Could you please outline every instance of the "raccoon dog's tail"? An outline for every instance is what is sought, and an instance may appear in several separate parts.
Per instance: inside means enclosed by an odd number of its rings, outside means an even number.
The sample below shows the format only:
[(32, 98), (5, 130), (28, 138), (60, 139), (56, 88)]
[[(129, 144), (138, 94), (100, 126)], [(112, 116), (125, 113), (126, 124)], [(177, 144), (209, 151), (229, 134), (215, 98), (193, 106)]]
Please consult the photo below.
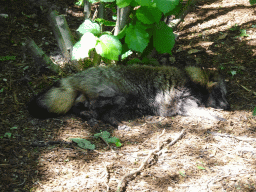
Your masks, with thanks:
[(78, 94), (76, 90), (70, 84), (70, 80), (69, 78), (65, 78), (63, 79), (62, 79), (58, 82), (52, 87), (48, 90), (41, 93), (35, 97), (29, 102), (28, 106), (28, 110), (32, 116), (36, 117), (37, 118), (44, 118), (55, 117), (59, 115), (67, 113), (71, 108), (73, 105), (76, 98)]

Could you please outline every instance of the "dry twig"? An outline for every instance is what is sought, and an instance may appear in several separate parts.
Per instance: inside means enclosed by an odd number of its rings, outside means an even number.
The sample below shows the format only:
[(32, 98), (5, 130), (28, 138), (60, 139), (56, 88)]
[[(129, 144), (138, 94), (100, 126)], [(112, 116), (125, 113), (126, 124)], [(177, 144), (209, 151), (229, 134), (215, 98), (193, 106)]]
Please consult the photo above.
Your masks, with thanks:
[[(136, 170), (130, 173), (125, 175), (121, 180), (118, 185), (117, 190), (117, 192), (120, 192), (122, 189), (122, 185), (123, 185), (125, 180), (129, 177), (130, 177), (135, 174), (136, 174), (142, 170), (147, 164), (147, 162), (152, 155), (160, 155), (162, 153), (162, 149), (160, 152), (160, 150), (162, 146), (160, 146), (160, 140), (159, 138), (164, 134), (165, 130), (163, 130), (163, 132), (158, 137), (158, 141), (156, 149), (152, 150), (145, 159), (142, 163), (140, 167)], [(171, 146), (172, 145), (178, 141), (184, 133), (185, 132), (185, 128), (176, 139), (167, 145), (167, 147)]]

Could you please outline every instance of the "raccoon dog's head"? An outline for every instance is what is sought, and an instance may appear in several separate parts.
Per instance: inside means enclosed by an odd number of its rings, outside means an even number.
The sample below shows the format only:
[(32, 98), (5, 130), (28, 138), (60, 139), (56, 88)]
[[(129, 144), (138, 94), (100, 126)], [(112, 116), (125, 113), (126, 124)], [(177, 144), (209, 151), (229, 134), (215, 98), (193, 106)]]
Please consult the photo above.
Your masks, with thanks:
[[(211, 70), (204, 70), (200, 68), (191, 66), (185, 68), (185, 70), (188, 75), (192, 81), (193, 82), (201, 86), (201, 88), (197, 89), (197, 92), (201, 92), (206, 91), (204, 94), (208, 95), (203, 100), (204, 105), (207, 107), (212, 107), (214, 108), (227, 110), (230, 109), (230, 106), (226, 99), (227, 90), (226, 88), (226, 84), (224, 78), (217, 72), (219, 71)], [(206, 88), (206, 90), (203, 89)], [(200, 93), (195, 93), (198, 94)]]
[(48, 90), (41, 93), (36, 96), (29, 102), (28, 106), (28, 110), (30, 114), (34, 117), (39, 118), (44, 118), (55, 117), (61, 114), (64, 114), (68, 112), (72, 106), (74, 102), (76, 95), (76, 93), (70, 85), (68, 81), (68, 79), (63, 79), (58, 82), (51, 88)]
[(210, 74), (209, 79), (209, 81), (207, 85), (207, 89), (208, 89), (210, 93), (208, 99), (206, 103), (206, 107), (211, 107), (219, 109), (229, 110), (230, 108), (230, 106), (226, 99), (227, 90), (226, 88), (226, 84), (224, 79), (221, 75), (216, 72), (212, 73), (214, 74)]

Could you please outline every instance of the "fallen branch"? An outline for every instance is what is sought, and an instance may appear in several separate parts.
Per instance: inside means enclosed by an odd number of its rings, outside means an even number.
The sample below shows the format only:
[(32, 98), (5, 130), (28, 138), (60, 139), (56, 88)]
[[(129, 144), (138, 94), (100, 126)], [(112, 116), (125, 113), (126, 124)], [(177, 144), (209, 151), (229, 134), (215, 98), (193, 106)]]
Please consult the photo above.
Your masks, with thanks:
[(23, 43), (24, 43), (24, 50), (28, 53), (34, 58), (36, 66), (38, 66), (38, 68), (40, 68), (44, 66), (48, 67), (50, 70), (56, 73), (58, 73), (60, 72), (60, 68), (59, 66), (54, 64), (51, 60), (44, 52), (31, 38), (27, 37)]
[(241, 87), (247, 91), (252, 93), (252, 94), (256, 95), (256, 92), (253, 91), (249, 89), (242, 85), (240, 85)]
[(185, 129), (184, 128), (177, 138), (167, 145), (166, 148), (165, 148), (160, 151), (159, 151), (157, 155), (161, 155), (163, 151), (163, 150), (167, 149), (171, 146), (175, 144), (184, 134), (185, 133)]
[[(163, 132), (158, 137), (158, 141), (156, 149), (152, 150), (145, 159), (142, 163), (140, 167), (136, 170), (130, 173), (125, 175), (121, 180), (118, 185), (117, 190), (117, 192), (118, 192), (122, 191), (123, 185), (125, 181), (128, 177), (130, 177), (135, 174), (136, 174), (142, 170), (147, 164), (147, 162), (152, 155), (159, 155), (163, 152), (159, 150), (162, 148), (163, 144), (160, 147), (160, 142), (159, 138), (164, 134), (165, 130), (163, 130)], [(168, 144), (167, 147), (169, 147), (178, 141), (184, 133), (185, 131), (185, 129), (184, 129), (175, 140)]]

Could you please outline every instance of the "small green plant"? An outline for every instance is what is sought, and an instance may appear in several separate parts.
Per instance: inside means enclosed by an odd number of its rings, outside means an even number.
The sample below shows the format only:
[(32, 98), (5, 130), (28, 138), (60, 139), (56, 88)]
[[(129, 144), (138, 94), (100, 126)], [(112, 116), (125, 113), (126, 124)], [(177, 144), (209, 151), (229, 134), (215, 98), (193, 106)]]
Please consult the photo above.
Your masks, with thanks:
[(229, 30), (234, 31), (239, 30), (239, 28), (238, 24), (236, 24), (229, 29)]
[[(110, 133), (106, 131), (103, 131), (103, 132), (95, 134), (94, 136), (95, 138), (99, 138), (103, 139), (106, 143), (114, 143), (117, 147), (121, 147), (122, 144), (121, 143), (119, 139), (115, 137), (110, 137)], [(85, 139), (79, 138), (68, 138), (71, 140), (76, 143), (77, 143), (80, 148), (93, 150), (95, 149), (95, 145), (93, 144), (89, 141)]]
[(115, 147), (121, 147), (122, 144), (121, 144), (120, 140), (116, 137), (110, 137), (110, 133), (106, 131), (103, 131), (103, 132), (95, 134), (94, 136), (95, 138), (99, 138), (99, 137), (105, 141), (107, 143), (113, 143), (117, 146)]
[[(14, 137), (12, 132), (7, 132), (2, 136), (0, 138), (3, 139), (1, 138), (5, 137), (10, 139), (11, 137), (16, 138)], [(16, 126), (14, 126), (9, 129), (11, 130), (16, 130), (19, 128)]]
[(8, 60), (6, 61), (12, 60), (16, 60), (16, 56), (0, 56), (0, 61), (5, 61)]
[(230, 72), (233, 78), (237, 73), (237, 71), (234, 70), (230, 71)]
[(250, 4), (252, 5), (256, 4), (256, 0), (249, 0)]
[(15, 126), (11, 128), (9, 129), (11, 130), (17, 130), (19, 128)]
[(75, 6), (76, 5), (81, 7), (84, 6), (84, 0), (78, 0), (75, 2)]
[(185, 171), (179, 171), (179, 174), (184, 177), (186, 176)]
[(4, 134), (4, 137), (11, 138), (12, 134), (13, 133), (7, 132)]
[(248, 37), (249, 35), (248, 33), (247, 35), (246, 29), (241, 29), (240, 31), (240, 35), (238, 36), (243, 37)]
[(201, 166), (197, 165), (197, 167), (198, 169), (205, 170), (205, 168)]
[(256, 116), (256, 106), (253, 111), (253, 116)]
[(91, 142), (85, 139), (77, 138), (70, 138), (70, 140), (72, 140), (74, 142), (78, 144), (78, 146), (84, 149), (89, 149), (94, 150), (95, 149), (95, 145), (93, 144), (91, 144)]
[(219, 66), (220, 70), (224, 70), (225, 68), (225, 66), (221, 64), (220, 63), (220, 68)]

